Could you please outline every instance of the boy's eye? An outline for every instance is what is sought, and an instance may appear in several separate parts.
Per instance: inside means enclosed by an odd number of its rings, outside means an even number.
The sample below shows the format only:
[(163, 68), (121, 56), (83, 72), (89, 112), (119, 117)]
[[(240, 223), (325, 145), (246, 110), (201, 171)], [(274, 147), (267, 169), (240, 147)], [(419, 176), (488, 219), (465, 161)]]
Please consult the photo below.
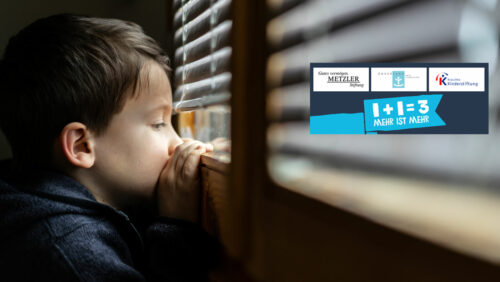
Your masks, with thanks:
[(166, 123), (162, 122), (162, 123), (153, 124), (152, 127), (155, 129), (159, 129), (166, 126)]

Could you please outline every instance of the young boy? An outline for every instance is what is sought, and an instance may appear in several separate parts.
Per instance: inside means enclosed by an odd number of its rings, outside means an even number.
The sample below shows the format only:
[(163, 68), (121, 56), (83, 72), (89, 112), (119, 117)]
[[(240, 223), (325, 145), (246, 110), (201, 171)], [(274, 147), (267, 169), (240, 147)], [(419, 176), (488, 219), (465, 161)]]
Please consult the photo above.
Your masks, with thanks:
[[(11, 38), (0, 64), (0, 126), (12, 146), (13, 160), (3, 163), (0, 172), (0, 281), (137, 281), (150, 280), (173, 281), (199, 281), (205, 279), (207, 269), (213, 261), (218, 244), (198, 226), (199, 182), (198, 167), (201, 153), (212, 150), (212, 145), (192, 140), (181, 140), (171, 126), (172, 95), (169, 74), (168, 59), (154, 40), (146, 35), (138, 25), (124, 21), (63, 14), (38, 20)], [(128, 216), (155, 212), (158, 217), (143, 218), (138, 222), (147, 225), (142, 231)]]

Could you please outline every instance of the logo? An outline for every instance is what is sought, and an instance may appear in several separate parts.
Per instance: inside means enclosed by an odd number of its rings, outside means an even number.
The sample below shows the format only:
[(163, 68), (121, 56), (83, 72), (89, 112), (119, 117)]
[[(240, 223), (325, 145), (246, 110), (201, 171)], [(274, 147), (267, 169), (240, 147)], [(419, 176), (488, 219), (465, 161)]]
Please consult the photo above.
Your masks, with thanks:
[(439, 85), (447, 85), (446, 80), (448, 76), (448, 73), (444, 72), (442, 72), (437, 75), (435, 80), (439, 82)]
[(348, 76), (348, 73), (346, 72), (340, 72), (336, 73), (333, 73), (334, 75), (328, 77), (327, 83), (359, 83), (359, 76)]
[(429, 67), (429, 89), (430, 91), (467, 92), (481, 92), (485, 90), (485, 68), (475, 67), (435, 67), (437, 68)]
[(392, 87), (395, 88), (404, 88), (405, 86), (405, 72), (403, 71), (393, 71), (392, 74)]
[(342, 92), (347, 91), (357, 92), (361, 91), (365, 92), (369, 90), (369, 68), (313, 68), (313, 79), (314, 91)]
[(361, 83), (358, 75), (350, 75), (349, 72), (330, 72), (329, 74), (320, 72), (319, 74), (326, 75), (327, 75), (327, 79), (326, 83), (342, 83), (350, 85), (348, 86), (354, 88), (358, 87), (363, 88), (365, 83)]
[(371, 90), (374, 92), (402, 92), (400, 91), (418, 92), (427, 91), (427, 69), (423, 67), (382, 67), (371, 68)]

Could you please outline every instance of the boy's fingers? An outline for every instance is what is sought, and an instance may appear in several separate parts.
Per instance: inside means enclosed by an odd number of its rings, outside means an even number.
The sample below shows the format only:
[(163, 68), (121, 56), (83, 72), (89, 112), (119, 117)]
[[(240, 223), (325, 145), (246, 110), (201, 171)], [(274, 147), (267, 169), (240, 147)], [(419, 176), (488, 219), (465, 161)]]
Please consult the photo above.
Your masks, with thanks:
[(194, 144), (194, 141), (188, 141), (176, 146), (176, 147), (173, 154), (167, 162), (165, 170), (166, 178), (164, 179), (178, 179), (178, 172), (181, 168), (180, 166), (184, 161), (179, 159), (183, 158), (182, 157), (182, 153), (185, 152), (186, 148)]
[(176, 172), (180, 172), (186, 160), (191, 152), (197, 149), (201, 149), (204, 153), (205, 149), (202, 143), (197, 141), (196, 142), (192, 142), (189, 146), (183, 149), (180, 153), (175, 165), (175, 170)]
[[(189, 138), (183, 138), (181, 139), (185, 142), (199, 142), (205, 145), (205, 149), (208, 151), (212, 151), (214, 150), (214, 146), (213, 141), (212, 141), (208, 143), (204, 143), (200, 141)], [(223, 139), (225, 138), (220, 138)]]
[(181, 144), (176, 147), (172, 156), (167, 163), (167, 168), (169, 177), (175, 177), (179, 172), (182, 168), (182, 166), (187, 158), (190, 151), (195, 149), (189, 147), (197, 147), (204, 148), (203, 153), (208, 150), (212, 149), (213, 151), (213, 147), (211, 144), (207, 144), (188, 138), (183, 138), (184, 143)]
[(192, 141), (188, 141), (181, 144), (176, 147), (173, 154), (169, 160), (168, 161), (167, 166), (169, 162), (171, 166), (171, 167), (175, 168), (175, 166), (177, 162), (181, 152), (188, 146), (192, 143)]
[(198, 170), (197, 170), (200, 160), (200, 156), (202, 152), (202, 149), (198, 149), (191, 152), (190, 153), (186, 159), (182, 167), (181, 174), (184, 179), (189, 179), (195, 177)]

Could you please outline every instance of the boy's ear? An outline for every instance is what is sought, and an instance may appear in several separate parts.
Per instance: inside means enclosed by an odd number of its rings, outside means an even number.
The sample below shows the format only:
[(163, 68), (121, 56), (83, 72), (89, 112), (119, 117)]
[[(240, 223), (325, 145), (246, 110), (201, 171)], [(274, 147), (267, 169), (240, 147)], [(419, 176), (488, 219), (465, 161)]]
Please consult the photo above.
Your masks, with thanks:
[(72, 164), (79, 167), (85, 168), (89, 168), (93, 166), (95, 159), (95, 153), (93, 141), (89, 131), (85, 125), (79, 122), (73, 122), (66, 125), (61, 132), (60, 137), (60, 143), (61, 143), (63, 152), (67, 160)]

